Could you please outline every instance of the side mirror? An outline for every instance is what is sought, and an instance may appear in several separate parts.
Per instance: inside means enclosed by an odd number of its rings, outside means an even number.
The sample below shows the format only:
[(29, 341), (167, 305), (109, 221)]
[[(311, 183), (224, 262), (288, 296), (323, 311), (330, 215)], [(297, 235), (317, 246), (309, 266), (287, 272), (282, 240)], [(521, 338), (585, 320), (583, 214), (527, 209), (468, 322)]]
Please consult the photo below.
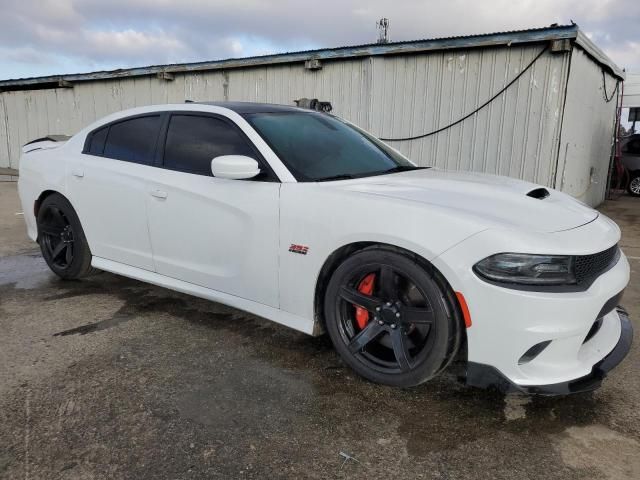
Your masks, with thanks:
[(215, 157), (211, 162), (211, 170), (214, 177), (230, 179), (249, 179), (255, 177), (261, 172), (257, 161), (249, 157), (241, 155), (225, 155), (223, 156)]

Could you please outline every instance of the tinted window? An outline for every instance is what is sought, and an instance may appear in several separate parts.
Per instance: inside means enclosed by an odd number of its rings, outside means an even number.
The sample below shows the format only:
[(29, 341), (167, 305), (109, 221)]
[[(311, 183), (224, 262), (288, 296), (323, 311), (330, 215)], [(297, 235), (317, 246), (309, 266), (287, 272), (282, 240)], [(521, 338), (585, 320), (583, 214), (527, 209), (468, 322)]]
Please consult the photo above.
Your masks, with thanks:
[(626, 152), (634, 154), (640, 154), (640, 138), (636, 138), (629, 141), (626, 147)]
[(111, 158), (149, 165), (153, 164), (153, 159), (160, 123), (160, 116), (149, 116), (145, 117), (139, 117), (113, 124), (110, 126), (104, 150), (104, 156)]
[(211, 176), (211, 160), (217, 156), (228, 155), (244, 155), (256, 158), (253, 150), (237, 128), (220, 119), (210, 117), (187, 115), (173, 115), (170, 121), (167, 134), (164, 156), (164, 167), (185, 172)]
[(105, 142), (107, 136), (108, 130), (108, 126), (94, 132), (91, 137), (89, 147), (87, 153), (95, 155), (102, 155), (104, 150)]
[(298, 181), (310, 181), (327, 179), (339, 176), (344, 177), (365, 176), (403, 169), (417, 168), (398, 152), (361, 130), (335, 117), (320, 113), (292, 112), (290, 113), (266, 113), (250, 114), (245, 117), (273, 149)]

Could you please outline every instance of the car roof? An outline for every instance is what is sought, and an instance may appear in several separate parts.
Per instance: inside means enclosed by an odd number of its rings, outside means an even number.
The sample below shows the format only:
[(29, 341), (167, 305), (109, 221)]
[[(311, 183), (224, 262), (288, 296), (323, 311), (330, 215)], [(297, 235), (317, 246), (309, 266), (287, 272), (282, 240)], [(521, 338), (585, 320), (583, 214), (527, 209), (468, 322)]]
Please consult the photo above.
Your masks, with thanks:
[(310, 113), (311, 111), (307, 109), (303, 109), (298, 107), (286, 105), (251, 102), (244, 102), (224, 101), (222, 102), (192, 102), (195, 103), (216, 106), (229, 109), (239, 114), (262, 113), (289, 112), (301, 112)]

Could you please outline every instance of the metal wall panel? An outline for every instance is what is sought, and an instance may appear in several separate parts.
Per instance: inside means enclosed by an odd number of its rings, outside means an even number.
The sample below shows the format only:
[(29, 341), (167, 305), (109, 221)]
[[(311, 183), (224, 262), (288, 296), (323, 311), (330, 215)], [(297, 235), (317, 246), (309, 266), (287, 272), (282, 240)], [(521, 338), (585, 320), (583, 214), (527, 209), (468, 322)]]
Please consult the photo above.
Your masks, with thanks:
[(623, 108), (640, 108), (640, 74), (633, 74), (629, 73), (626, 77), (624, 87)]
[(330, 101), (334, 107), (334, 113), (366, 128), (368, 124), (369, 96), (370, 58), (350, 60), (323, 63), (323, 69), (313, 71), (304, 69), (302, 64), (276, 65), (267, 67), (240, 69), (228, 71), (228, 100), (237, 100), (289, 104), (302, 97), (314, 98)]
[[(467, 170), (505, 175), (553, 186), (557, 151), (557, 139), (567, 71), (567, 54), (554, 54), (547, 52), (514, 84), (481, 111), (455, 126), (423, 139), (389, 143), (420, 164), (455, 170)], [(522, 71), (544, 47), (532, 46), (447, 51), (400, 57), (377, 57), (373, 59), (371, 121), (369, 128), (376, 135), (388, 138), (415, 136), (444, 127), (472, 112), (499, 91)]]
[[(605, 199), (606, 187), (614, 129), (616, 106), (618, 98), (615, 89), (617, 80), (606, 72), (603, 85), (603, 69), (588, 57), (582, 49), (574, 48), (571, 58), (571, 67), (559, 149), (560, 155), (555, 187), (591, 205), (598, 205)], [(613, 97), (608, 103), (605, 99), (605, 90), (608, 97)]]
[[(382, 136), (407, 135), (428, 131), (447, 124), (470, 111), (501, 88), (539, 51), (539, 46), (450, 51), (390, 57), (372, 57), (324, 62), (322, 70), (310, 71), (298, 63), (218, 71), (176, 74), (174, 81), (164, 81), (151, 76), (78, 83), (72, 88), (8, 92), (0, 94), (9, 119), (8, 134), (1, 135), (10, 146), (0, 153), (0, 166), (17, 166), (20, 146), (32, 139), (51, 133), (72, 134), (93, 121), (115, 111), (142, 105), (193, 100), (240, 100), (292, 104), (294, 99), (308, 97), (331, 101), (335, 113)], [(459, 125), (427, 139), (391, 143), (419, 163), (453, 169), (481, 171), (505, 174), (549, 184), (550, 166), (555, 160), (551, 146), (558, 122), (556, 117), (562, 95), (563, 55), (548, 54), (503, 95), (485, 109)]]
[[(8, 124), (4, 98), (0, 95), (0, 168), (11, 168), (10, 140), (8, 134)], [(17, 162), (15, 167), (17, 169)]]
[(12, 91), (0, 93), (0, 167), (18, 168), (21, 146), (33, 139), (50, 134), (73, 134), (94, 121), (111, 113), (132, 107), (171, 102), (183, 103), (185, 99), (196, 97), (222, 100), (222, 74), (218, 73), (178, 75), (174, 81), (169, 82), (153, 77), (124, 78), (107, 81), (78, 83), (71, 88), (63, 88), (36, 90)]
[[(398, 55), (364, 57), (324, 61), (321, 70), (305, 70), (302, 63), (278, 64), (222, 70), (174, 73), (174, 80), (168, 81), (149, 76), (80, 82), (69, 88), (1, 92), (0, 97), (0, 166), (17, 168), (21, 146), (32, 139), (51, 133), (73, 134), (88, 124), (112, 112), (132, 107), (159, 103), (212, 100), (239, 100), (292, 104), (294, 99), (305, 97), (331, 101), (335, 113), (382, 137), (403, 137), (425, 133), (447, 125), (474, 110), (509, 83), (543, 48), (542, 44), (521, 44), (512, 46), (445, 50)], [(600, 67), (580, 50), (574, 50), (561, 146), (559, 140), (570, 57), (568, 53), (546, 53), (513, 85), (482, 110), (454, 127), (420, 140), (388, 142), (418, 163), (456, 170), (467, 170), (507, 175), (562, 189), (594, 205), (603, 199), (614, 104), (601, 105)], [(593, 166), (596, 174), (586, 191), (585, 176)]]

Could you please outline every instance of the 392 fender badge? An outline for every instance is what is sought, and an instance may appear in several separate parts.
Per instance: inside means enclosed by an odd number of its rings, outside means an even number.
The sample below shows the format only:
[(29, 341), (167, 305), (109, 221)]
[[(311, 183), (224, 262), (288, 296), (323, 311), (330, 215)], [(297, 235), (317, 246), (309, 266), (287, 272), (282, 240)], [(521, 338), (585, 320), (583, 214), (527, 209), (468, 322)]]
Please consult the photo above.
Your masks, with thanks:
[(295, 244), (291, 244), (289, 248), (289, 252), (294, 253), (305, 255), (308, 253), (309, 248), (308, 246)]

